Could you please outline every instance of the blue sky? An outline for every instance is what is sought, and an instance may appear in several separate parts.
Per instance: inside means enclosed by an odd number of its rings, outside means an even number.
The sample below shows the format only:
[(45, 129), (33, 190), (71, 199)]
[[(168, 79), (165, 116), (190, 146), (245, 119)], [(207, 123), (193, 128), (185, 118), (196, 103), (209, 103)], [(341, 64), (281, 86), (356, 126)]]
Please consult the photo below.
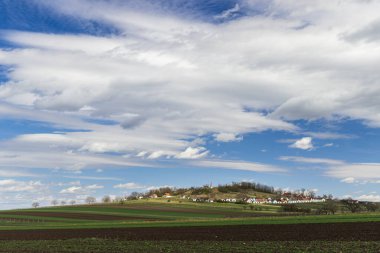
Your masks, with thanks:
[(379, 45), (380, 20), (376, 12), (380, 4), (373, 1), (271, 1), (249, 0), (172, 1), (68, 0), (49, 1), (45, 0), (20, 1), (0, 0), (0, 208), (29, 207), (35, 200), (46, 206), (54, 199), (80, 202), (90, 195), (99, 198), (106, 194), (118, 196), (162, 186), (191, 186), (249, 180), (293, 190), (304, 188), (323, 194), (367, 200), (380, 201), (380, 146), (380, 77), (377, 70), (380, 62)]

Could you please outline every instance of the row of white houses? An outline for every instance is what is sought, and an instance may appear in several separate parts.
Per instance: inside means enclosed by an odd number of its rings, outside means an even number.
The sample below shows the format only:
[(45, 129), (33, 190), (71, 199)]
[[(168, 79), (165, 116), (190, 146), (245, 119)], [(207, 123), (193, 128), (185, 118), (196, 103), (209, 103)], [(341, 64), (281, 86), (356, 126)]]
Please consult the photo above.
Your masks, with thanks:
[[(283, 198), (279, 200), (277, 200), (269, 198), (260, 199), (254, 198), (249, 198), (242, 201), (249, 204), (281, 204), (310, 203), (314, 203), (323, 202), (327, 201), (324, 198), (320, 199), (309, 198), (297, 199), (291, 199)], [(192, 198), (193, 203), (194, 202), (207, 202), (212, 203), (216, 200), (211, 199), (197, 198)], [(216, 201), (220, 202), (234, 203), (238, 202), (238, 200), (234, 198), (225, 198), (227, 199), (222, 199)]]
[(265, 199), (260, 199), (250, 198), (246, 200), (246, 203), (255, 204), (282, 204), (309, 203), (313, 203), (324, 202), (327, 200), (323, 199), (312, 199), (314, 198), (306, 199), (290, 199), (272, 200), (271, 198)]

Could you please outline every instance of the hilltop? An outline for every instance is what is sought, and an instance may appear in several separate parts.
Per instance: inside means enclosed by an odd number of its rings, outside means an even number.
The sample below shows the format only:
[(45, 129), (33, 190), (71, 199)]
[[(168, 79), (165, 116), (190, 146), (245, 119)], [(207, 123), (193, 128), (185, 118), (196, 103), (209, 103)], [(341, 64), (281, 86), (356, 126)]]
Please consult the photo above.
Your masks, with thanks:
[(148, 198), (158, 198), (177, 199), (190, 200), (196, 202), (230, 202), (243, 204), (246, 203), (268, 203), (268, 204), (313, 202), (324, 201), (327, 199), (332, 199), (332, 195), (316, 196), (315, 192), (303, 189), (292, 192), (290, 191), (284, 191), (281, 189), (275, 189), (274, 187), (258, 183), (248, 182), (235, 183), (220, 185), (214, 187), (210, 185), (205, 185), (201, 187), (179, 188), (163, 187), (149, 190), (148, 192), (142, 193), (134, 192), (125, 198), (119, 198), (118, 201)]

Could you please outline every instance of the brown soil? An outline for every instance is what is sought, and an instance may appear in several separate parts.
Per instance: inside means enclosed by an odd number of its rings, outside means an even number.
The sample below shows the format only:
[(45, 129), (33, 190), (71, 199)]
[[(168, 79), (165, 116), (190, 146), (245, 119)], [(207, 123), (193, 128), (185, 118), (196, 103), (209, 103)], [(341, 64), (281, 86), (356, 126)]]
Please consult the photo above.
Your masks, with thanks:
[(311, 241), (315, 240), (336, 241), (380, 241), (380, 222), (357, 222), (355, 223), (338, 223), (316, 224), (302, 224), (268, 225), (222, 226), (202, 227), (184, 227), (162, 228), (125, 228), (103, 229), (67, 229), (4, 231), (0, 231), (0, 240), (39, 240), (79, 238), (110, 238), (126, 240), (190, 240), (213, 241), (299, 241)]
[(0, 217), (0, 222), (4, 223), (9, 222), (14, 222), (21, 223), (19, 222), (29, 223), (40, 222), (40, 220), (36, 219), (19, 218), (13, 218), (15, 217), (10, 218), (6, 217)]
[(81, 213), (59, 212), (43, 212), (23, 211), (19, 211), (15, 212), (2, 212), (2, 214), (20, 215), (38, 217), (44, 217), (65, 218), (73, 219), (94, 220), (102, 220), (106, 221), (119, 220), (158, 220), (156, 219), (152, 219), (144, 217), (121, 216), (115, 215), (96, 214), (90, 213)]

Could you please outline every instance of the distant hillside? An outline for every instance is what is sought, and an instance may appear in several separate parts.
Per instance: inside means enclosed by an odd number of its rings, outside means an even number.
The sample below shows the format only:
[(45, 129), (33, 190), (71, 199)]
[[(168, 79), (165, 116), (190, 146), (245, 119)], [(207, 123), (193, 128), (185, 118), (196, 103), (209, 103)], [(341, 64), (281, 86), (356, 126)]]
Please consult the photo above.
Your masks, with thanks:
[[(305, 197), (314, 198), (321, 198), (323, 197), (315, 196), (315, 192), (304, 190), (299, 190), (294, 192), (284, 191), (280, 189), (275, 189), (274, 187), (263, 184), (251, 182), (234, 182), (234, 183), (215, 186), (205, 185), (200, 187), (180, 188), (163, 187), (161, 188), (153, 189), (145, 193), (140, 193), (134, 192), (128, 197), (129, 199), (144, 198), (158, 198), (162, 197), (171, 198), (176, 197), (185, 199), (214, 200), (212, 201), (231, 199), (235, 201), (246, 201), (249, 199), (270, 199), (274, 200), (289, 199), (304, 199)], [(325, 198), (332, 198), (332, 196), (322, 196)]]
[(225, 196), (231, 197), (239, 194), (241, 198), (248, 197), (272, 197), (281, 194), (281, 192), (274, 189), (274, 187), (265, 185), (263, 184), (247, 182), (239, 182), (241, 183), (236, 183), (220, 185), (213, 187), (210, 185), (205, 185), (200, 187), (180, 188), (163, 187), (161, 188), (153, 189), (141, 195), (141, 196), (148, 197), (152, 196), (163, 197), (166, 195), (175, 196), (205, 196), (209, 197), (214, 198)]

